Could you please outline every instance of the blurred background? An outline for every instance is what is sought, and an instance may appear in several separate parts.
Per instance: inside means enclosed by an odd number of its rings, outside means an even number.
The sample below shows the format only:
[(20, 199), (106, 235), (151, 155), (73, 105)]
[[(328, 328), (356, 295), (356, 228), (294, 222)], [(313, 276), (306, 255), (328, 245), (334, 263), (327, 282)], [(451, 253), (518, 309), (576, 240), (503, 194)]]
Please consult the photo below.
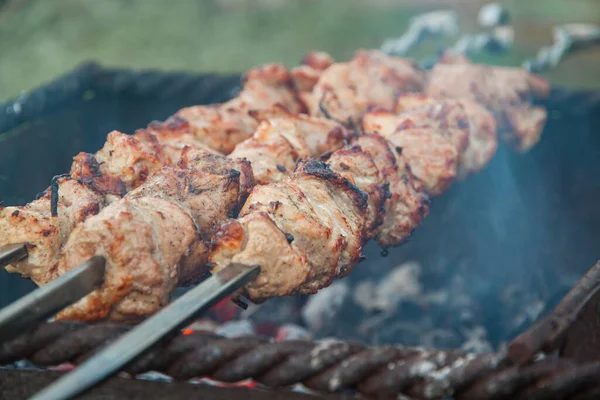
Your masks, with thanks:
[[(485, 0), (190, 0), (166, 1), (162, 0), (0, 0), (0, 101), (17, 96), (21, 91), (33, 88), (69, 70), (84, 61), (94, 60), (108, 66), (122, 66), (140, 69), (185, 70), (204, 72), (242, 72), (257, 64), (278, 61), (290, 66), (298, 63), (304, 53), (313, 49), (326, 50), (339, 59), (346, 59), (359, 47), (379, 47), (385, 38), (399, 36), (405, 31), (410, 16), (436, 8), (454, 8), (460, 15), (463, 32), (474, 31), (477, 12)], [(518, 65), (524, 60), (534, 56), (538, 47), (552, 43), (552, 26), (559, 23), (576, 22), (600, 22), (600, 0), (509, 0), (504, 3), (511, 13), (515, 30), (515, 45), (508, 55), (490, 57), (481, 61)], [(556, 84), (578, 87), (600, 87), (600, 48), (569, 59), (547, 75)], [(430, 43), (411, 55), (417, 58), (435, 53), (441, 44)]]

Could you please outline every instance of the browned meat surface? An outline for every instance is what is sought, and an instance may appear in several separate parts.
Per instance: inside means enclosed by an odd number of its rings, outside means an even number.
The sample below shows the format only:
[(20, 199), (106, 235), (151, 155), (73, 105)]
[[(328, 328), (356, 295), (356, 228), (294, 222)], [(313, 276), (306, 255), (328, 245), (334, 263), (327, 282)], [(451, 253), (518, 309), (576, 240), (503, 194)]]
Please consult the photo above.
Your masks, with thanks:
[[(466, 132), (457, 129), (453, 130), (428, 127), (420, 128), (410, 121), (410, 112), (398, 115), (384, 111), (372, 111), (365, 114), (363, 120), (363, 131), (369, 133), (377, 133), (386, 139), (392, 147), (401, 153), (401, 157), (416, 179), (416, 189), (424, 188), (428, 194), (436, 196), (447, 190), (457, 177), (457, 171), (461, 147), (465, 149)], [(420, 119), (424, 115), (419, 115)]]
[(364, 234), (366, 239), (370, 239), (376, 236), (378, 227), (382, 224), (385, 216), (385, 209), (384, 204), (387, 197), (391, 196), (388, 183), (374, 161), (371, 155), (364, 151), (360, 146), (354, 145), (339, 150), (333, 153), (328, 162), (331, 169), (347, 179), (361, 190), (368, 195), (368, 199)]
[(126, 197), (104, 209), (102, 213), (87, 220), (76, 228), (64, 249), (59, 264), (58, 273), (62, 274), (95, 255), (103, 255), (107, 261), (107, 269), (104, 283), (101, 288), (91, 293), (59, 314), (59, 319), (92, 320), (102, 319), (110, 316), (114, 320), (134, 320), (153, 313), (166, 304), (179, 277), (178, 265), (183, 255), (197, 236), (193, 221), (188, 214), (171, 201), (159, 198), (148, 198), (130, 199)]
[(276, 104), (280, 104), (291, 112), (296, 113), (302, 111), (294, 91), (290, 72), (280, 64), (269, 64), (254, 69), (248, 72), (244, 79), (244, 86), (240, 94), (233, 99), (220, 105), (210, 106), (195, 106), (182, 109), (177, 113), (177, 117), (187, 122), (190, 130), (197, 139), (210, 147), (227, 154), (233, 150), (235, 145), (248, 138), (253, 134), (258, 125), (257, 121), (249, 115), (249, 111), (269, 108)]
[(267, 213), (261, 212), (253, 212), (238, 219), (228, 221), (222, 225), (216, 233), (214, 239), (214, 246), (211, 253), (211, 261), (215, 263), (215, 269), (222, 268), (232, 262), (238, 262), (250, 265), (258, 261), (269, 260), (265, 265), (261, 264), (261, 274), (252, 282), (246, 285), (245, 289), (250, 297), (256, 302), (271, 296), (294, 294), (308, 278), (311, 268), (308, 262), (306, 253), (299, 249), (293, 241), (289, 242), (285, 232), (279, 229)]
[[(323, 162), (309, 161), (301, 164), (292, 176), (274, 184), (256, 187), (248, 199), (240, 214), (241, 218), (224, 224), (215, 235), (211, 258), (217, 271), (233, 261), (261, 265), (261, 276), (246, 288), (249, 296), (255, 300), (297, 293), (314, 293), (319, 289), (330, 284), (335, 277), (346, 275), (359, 260), (364, 239), (364, 213), (368, 197), (346, 179), (334, 172)], [(273, 249), (276, 243), (283, 245), (277, 250), (274, 258)]]
[(307, 54), (303, 59), (301, 65), (292, 69), (291, 72), (295, 88), (300, 92), (310, 92), (317, 83), (323, 71), (332, 65), (335, 61), (329, 54), (324, 52), (312, 51)]
[(154, 313), (168, 302), (173, 289), (182, 282), (192, 280), (202, 274), (200, 266), (206, 265), (207, 252), (203, 239), (212, 233), (213, 226), (231, 215), (232, 211), (239, 207), (237, 191), (240, 187), (240, 174), (232, 170), (225, 174), (213, 174), (199, 171), (165, 167), (149, 181), (76, 227), (63, 249), (58, 266), (58, 275), (62, 274), (95, 255), (102, 255), (108, 260), (105, 281), (101, 287), (58, 315), (61, 319), (94, 320), (108, 318), (121, 321), (135, 321)]
[[(125, 185), (127, 191), (138, 186), (169, 161), (167, 156), (156, 142), (142, 142), (135, 137), (116, 131), (108, 134), (104, 147), (94, 155), (92, 162), (97, 163), (100, 174), (119, 178)], [(74, 160), (71, 170), (71, 176), (77, 179), (85, 179), (85, 172), (90, 168), (85, 164), (92, 159), (81, 152)]]
[(305, 159), (310, 156), (318, 157), (323, 153), (340, 148), (348, 137), (343, 127), (333, 121), (322, 118), (290, 113), (279, 105), (272, 109), (252, 114), (261, 122), (253, 136), (239, 144), (230, 155), (231, 157), (244, 158), (250, 161), (257, 183), (264, 184), (278, 181), (293, 172), (298, 159)]
[(541, 137), (547, 118), (547, 111), (542, 107), (508, 107), (503, 110), (504, 120), (511, 128), (503, 129), (500, 133), (501, 138), (511, 145), (511, 146), (519, 151), (527, 151), (537, 144)]
[(402, 156), (416, 180), (415, 185), (419, 190), (423, 188), (427, 193), (433, 196), (439, 195), (446, 191), (456, 179), (458, 166), (459, 156), (456, 146), (439, 134), (435, 129), (427, 128), (414, 128), (395, 132), (386, 138), (392, 147), (402, 149)]
[(237, 197), (237, 203), (241, 206), (247, 198), (255, 184), (252, 166), (248, 160), (220, 156), (198, 150), (187, 148), (177, 166), (181, 168), (195, 170), (210, 174), (222, 176), (227, 176), (232, 173), (239, 176), (239, 189), (236, 189)]
[(499, 127), (505, 139), (519, 151), (527, 151), (539, 141), (547, 115), (544, 109), (532, 106), (531, 101), (532, 96), (545, 97), (549, 92), (549, 84), (543, 79), (520, 68), (494, 67), (472, 63), (463, 57), (446, 56), (442, 58), (429, 74), (425, 93), (436, 98), (445, 98), (468, 99), (480, 102), (492, 110), (501, 123)]
[(251, 113), (258, 121), (273, 120), (287, 120), (300, 132), (310, 154), (314, 157), (320, 157), (323, 153), (335, 151), (343, 145), (345, 140), (350, 140), (351, 137), (349, 133), (343, 126), (336, 122), (326, 118), (309, 116), (305, 114), (294, 114), (279, 105), (268, 109)]
[(319, 115), (331, 118), (351, 127), (357, 127), (363, 113), (370, 107), (378, 107), (389, 110), (393, 108), (397, 96), (404, 92), (420, 91), (424, 85), (425, 74), (413, 63), (404, 59), (388, 56), (378, 51), (372, 51), (360, 50), (349, 63), (334, 63), (324, 71), (310, 94), (302, 97), (312, 115)]
[(374, 124), (364, 129), (371, 131), (379, 130), (390, 131), (399, 127), (406, 128), (413, 127), (437, 129), (455, 144), (460, 153), (459, 168), (459, 175), (463, 178), (470, 174), (481, 170), (491, 159), (497, 148), (496, 122), (492, 114), (484, 107), (471, 100), (465, 99), (438, 99), (422, 94), (408, 94), (398, 97), (396, 104), (396, 115), (381, 113), (368, 113), (364, 119), (364, 124)]
[(6, 267), (7, 271), (21, 274), (25, 277), (30, 277), (37, 285), (42, 285), (55, 278), (55, 268), (61, 246), (65, 243), (74, 227), (90, 216), (97, 214), (104, 205), (104, 196), (90, 189), (85, 185), (69, 177), (62, 177), (57, 180), (59, 189), (58, 212), (57, 216), (51, 216), (51, 189), (47, 190), (39, 199), (23, 207), (12, 207), (0, 208), (0, 245), (24, 242), (29, 243), (29, 257)]
[(397, 245), (407, 238), (419, 225), (428, 212), (428, 198), (415, 188), (415, 181), (399, 151), (395, 149), (380, 135), (373, 134), (360, 136), (356, 142), (365, 153), (369, 154), (382, 175), (385, 182), (389, 183), (385, 204), (385, 214), (383, 221), (376, 232), (377, 241), (383, 248)]
[(197, 139), (191, 132), (188, 122), (176, 116), (169, 118), (166, 122), (155, 121), (149, 124), (147, 128), (136, 131), (135, 137), (143, 141), (157, 140), (163, 151), (169, 157), (170, 165), (176, 165), (180, 159), (184, 148), (186, 147), (211, 153), (222, 154), (218, 151)]

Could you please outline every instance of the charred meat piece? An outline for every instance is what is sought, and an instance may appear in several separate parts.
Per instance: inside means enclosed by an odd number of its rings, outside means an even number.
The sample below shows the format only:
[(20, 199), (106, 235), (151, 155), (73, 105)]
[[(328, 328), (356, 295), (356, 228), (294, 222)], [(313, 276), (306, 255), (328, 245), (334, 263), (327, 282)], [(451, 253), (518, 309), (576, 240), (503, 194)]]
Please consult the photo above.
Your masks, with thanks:
[(257, 121), (250, 115), (249, 111), (269, 108), (278, 103), (291, 112), (296, 113), (302, 111), (301, 106), (296, 97), (290, 72), (280, 64), (269, 64), (250, 70), (244, 78), (242, 90), (238, 96), (222, 104), (213, 106), (195, 106), (182, 109), (177, 113), (176, 117), (187, 122), (189, 129), (198, 140), (215, 149), (226, 154), (230, 153), (238, 143), (250, 137), (254, 132), (258, 125)]
[(477, 64), (472, 64), (467, 58), (445, 54), (429, 74), (425, 93), (436, 98), (449, 98), (474, 100), (484, 105), (495, 114), (500, 123), (499, 128), (503, 138), (519, 151), (527, 151), (539, 141), (547, 117), (545, 109), (531, 105), (531, 100), (534, 96), (541, 97), (547, 96), (549, 92), (549, 85), (547, 81), (521, 68), (495, 67)]
[(400, 154), (400, 158), (416, 179), (415, 185), (418, 190), (424, 189), (428, 194), (435, 196), (439, 195), (449, 188), (456, 178), (461, 147), (466, 148), (465, 141), (467, 137), (464, 131), (428, 127), (422, 128), (417, 126), (410, 120), (410, 115), (396, 114), (384, 111), (373, 111), (365, 114), (363, 120), (363, 130), (366, 132), (379, 134), (387, 140), (394, 149)]
[(262, 184), (279, 181), (293, 172), (298, 159), (305, 159), (311, 156), (318, 157), (323, 153), (338, 150), (349, 137), (344, 128), (334, 121), (323, 118), (292, 114), (277, 104), (274, 108), (252, 114), (261, 122), (253, 136), (237, 145), (229, 157), (244, 158), (250, 161), (257, 183)]
[(357, 127), (364, 112), (371, 107), (377, 107), (389, 110), (393, 109), (396, 97), (403, 92), (421, 91), (425, 81), (425, 74), (413, 63), (407, 60), (385, 55), (383, 52), (360, 50), (350, 62), (333, 64), (323, 71), (317, 83), (314, 87), (310, 95), (302, 97), (311, 115), (324, 116), (333, 119), (350, 127)]
[(245, 201), (255, 184), (255, 181), (251, 164), (248, 160), (220, 156), (198, 150), (188, 148), (183, 154), (178, 166), (180, 168), (196, 170), (202, 172), (220, 176), (227, 176), (231, 173), (239, 175), (239, 189), (236, 189), (237, 196), (237, 201), (240, 207)]
[(213, 225), (230, 215), (231, 211), (239, 207), (238, 196), (240, 174), (230, 170), (227, 175), (215, 175), (195, 170), (188, 170), (165, 167), (149, 181), (76, 227), (63, 249), (58, 265), (57, 275), (62, 274), (95, 255), (103, 255), (107, 260), (107, 270), (104, 285), (59, 314), (61, 319), (93, 320), (106, 318), (123, 321), (136, 321), (157, 311), (168, 302), (173, 289), (180, 283), (200, 274), (197, 267), (206, 264), (207, 251), (202, 238), (210, 234)]
[(25, 277), (30, 277), (37, 285), (42, 285), (56, 277), (56, 265), (61, 247), (67, 240), (75, 226), (89, 217), (97, 214), (105, 205), (105, 197), (103, 193), (93, 191), (86, 185), (72, 178), (66, 176), (58, 179), (54, 188), (58, 189), (57, 215), (53, 216), (51, 212), (52, 207), (51, 202), (52, 189), (47, 189), (40, 198), (23, 207), (10, 207), (0, 208), (0, 245), (23, 242), (28, 243), (29, 254), (27, 258), (6, 267), (7, 271), (21, 274)]
[(335, 151), (327, 161), (331, 169), (350, 181), (353, 184), (368, 195), (368, 199), (364, 234), (367, 239), (375, 238), (378, 227), (382, 224), (385, 216), (385, 209), (384, 205), (387, 197), (391, 195), (389, 191), (389, 182), (385, 181), (384, 177), (374, 161), (371, 155), (366, 152), (359, 145), (354, 145)]
[(428, 201), (426, 196), (415, 187), (415, 179), (409, 170), (404, 160), (401, 156), (402, 149), (392, 147), (382, 136), (375, 134), (367, 134), (359, 137), (355, 143), (360, 146), (361, 150), (369, 155), (380, 172), (384, 181), (385, 197), (383, 222), (375, 232), (378, 244), (384, 248), (400, 244), (419, 226), (422, 220), (428, 213)]
[(179, 161), (182, 155), (184, 148), (188, 147), (194, 149), (216, 154), (221, 154), (220, 152), (200, 141), (191, 133), (188, 122), (176, 116), (174, 116), (164, 122), (156, 121), (150, 123), (146, 129), (136, 130), (135, 137), (140, 140), (148, 142), (154, 140), (158, 142), (162, 148), (162, 151), (169, 157), (170, 165), (176, 165)]
[(494, 117), (486, 108), (471, 100), (465, 99), (438, 99), (422, 94), (407, 94), (398, 97), (395, 108), (396, 115), (383, 111), (375, 111), (367, 112), (363, 118), (363, 129), (368, 132), (379, 132), (386, 135), (397, 129), (420, 128), (433, 128), (437, 130), (456, 146), (460, 154), (459, 167), (459, 176), (462, 178), (483, 168), (491, 159), (497, 148), (496, 125)]
[[(89, 171), (103, 175), (117, 178), (123, 182), (127, 191), (131, 190), (144, 182), (153, 173), (169, 162), (168, 158), (156, 141), (147, 142), (141, 141), (135, 137), (116, 131), (108, 134), (104, 147), (93, 156), (83, 153), (75, 157), (71, 170), (71, 177), (78, 179), (85, 179)], [(87, 164), (97, 164), (98, 172)]]
[[(335, 277), (346, 275), (359, 260), (364, 239), (364, 214), (367, 204), (367, 196), (347, 180), (333, 171), (324, 162), (308, 161), (300, 164), (292, 176), (276, 183), (255, 188), (241, 212), (238, 220), (226, 222), (215, 234), (212, 247), (211, 260), (218, 271), (232, 261), (261, 265), (261, 276), (246, 287), (249, 297), (259, 301), (270, 297), (301, 293), (314, 293), (319, 289), (330, 284)], [(273, 254), (275, 244), (282, 246)]]
[(317, 83), (323, 71), (332, 65), (335, 61), (328, 53), (316, 51), (313, 51), (306, 54), (302, 61), (300, 66), (293, 68), (291, 72), (295, 88), (302, 94), (312, 91), (314, 87)]

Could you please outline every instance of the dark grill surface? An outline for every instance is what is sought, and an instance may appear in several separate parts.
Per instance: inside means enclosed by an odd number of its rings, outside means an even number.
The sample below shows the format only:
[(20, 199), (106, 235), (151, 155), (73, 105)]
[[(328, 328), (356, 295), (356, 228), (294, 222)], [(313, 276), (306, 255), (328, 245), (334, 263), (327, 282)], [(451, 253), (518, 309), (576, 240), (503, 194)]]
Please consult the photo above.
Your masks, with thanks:
[[(77, 399), (86, 400), (97, 400), (120, 399), (136, 400), (163, 399), (200, 399), (223, 400), (313, 400), (317, 397), (288, 391), (264, 391), (245, 388), (221, 388), (204, 385), (193, 385), (185, 383), (166, 383), (146, 381), (140, 381), (115, 377), (100, 385), (92, 391), (82, 395)], [(27, 399), (62, 375), (60, 372), (40, 372), (20, 370), (0, 370), (0, 399), (13, 400)]]
[[(530, 358), (520, 365), (513, 363), (501, 353), (471, 354), (453, 350), (428, 350), (398, 346), (367, 347), (347, 342), (330, 342), (318, 343), (306, 341), (273, 342), (256, 336), (234, 338), (230, 339), (208, 334), (194, 333), (186, 335), (179, 335), (147, 352), (126, 368), (129, 373), (138, 374), (148, 371), (159, 371), (179, 380), (208, 376), (223, 382), (236, 382), (251, 378), (268, 387), (275, 388), (301, 383), (318, 392), (333, 392), (356, 391), (366, 396), (394, 398), (400, 393), (416, 399), (439, 399), (452, 395), (459, 399), (503, 399), (526, 398), (530, 399), (561, 398), (588, 398), (590, 392), (597, 393), (600, 389), (600, 362), (579, 362), (574, 359), (552, 357), (534, 361)], [(91, 356), (99, 348), (115, 338), (128, 328), (108, 323), (92, 325), (65, 323), (49, 323), (0, 346), (0, 365), (25, 358), (39, 365), (56, 365), (66, 362), (79, 363)]]

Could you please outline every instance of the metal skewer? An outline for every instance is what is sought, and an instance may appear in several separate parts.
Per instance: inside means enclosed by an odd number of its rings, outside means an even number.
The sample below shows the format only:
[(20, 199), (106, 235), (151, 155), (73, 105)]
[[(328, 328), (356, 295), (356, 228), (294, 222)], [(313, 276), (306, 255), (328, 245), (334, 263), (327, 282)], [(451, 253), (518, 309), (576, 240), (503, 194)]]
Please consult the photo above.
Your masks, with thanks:
[(108, 377), (120, 369), (151, 346), (173, 331), (184, 326), (199, 314), (218, 302), (257, 276), (261, 270), (259, 266), (250, 267), (242, 264), (231, 264), (191, 290), (147, 320), (136, 327), (70, 373), (55, 382), (32, 397), (33, 400), (54, 400), (72, 398)]
[(17, 243), (16, 244), (12, 244), (0, 246), (0, 268), (3, 268), (8, 265), (16, 261), (18, 261), (28, 256), (28, 251), (25, 243)]
[(99, 256), (95, 256), (54, 280), (32, 292), (6, 307), (0, 310), (0, 343), (19, 334), (23, 330), (43, 321), (62, 309), (80, 299), (96, 288), (103, 282), (105, 271), (105, 259)]

